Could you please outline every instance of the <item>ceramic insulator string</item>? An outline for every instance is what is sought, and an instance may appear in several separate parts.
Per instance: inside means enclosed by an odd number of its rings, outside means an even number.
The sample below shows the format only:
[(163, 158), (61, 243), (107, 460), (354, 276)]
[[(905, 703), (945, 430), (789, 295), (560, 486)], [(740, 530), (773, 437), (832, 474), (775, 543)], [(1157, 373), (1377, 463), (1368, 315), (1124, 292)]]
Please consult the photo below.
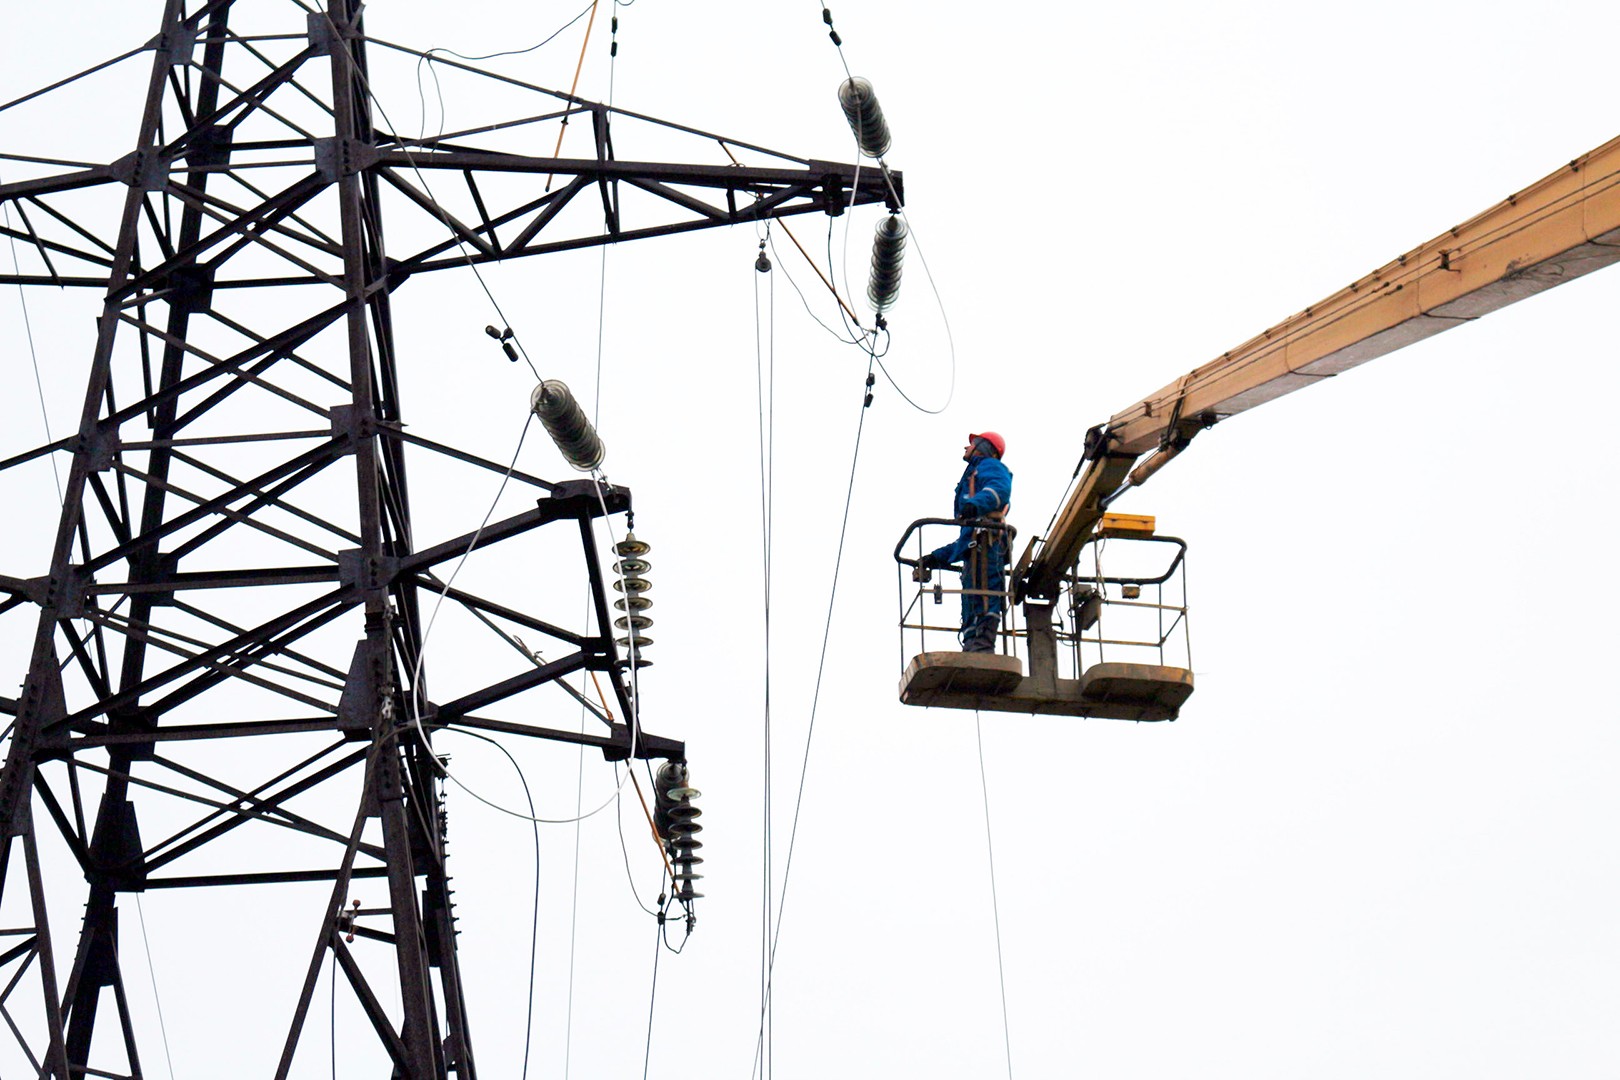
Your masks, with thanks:
[(890, 149), (892, 137), (871, 83), (863, 77), (850, 77), (841, 84), (838, 93), (840, 103), (862, 152), (875, 159), (883, 157)]
[(880, 313), (889, 310), (897, 302), (900, 285), (902, 267), (908, 231), (905, 221), (899, 215), (891, 214), (879, 222), (875, 228), (867, 298), (873, 310)]
[(561, 381), (547, 379), (535, 388), (531, 396), (531, 408), (571, 467), (583, 473), (599, 468), (605, 456), (605, 445), (568, 387)]
[(694, 890), (696, 883), (705, 876), (696, 869), (705, 860), (696, 852), (704, 846), (695, 836), (704, 828), (696, 819), (703, 813), (693, 802), (701, 793), (690, 785), (689, 770), (685, 762), (671, 761), (661, 766), (655, 780), (655, 828), (666, 845), (672, 864), (672, 885), (677, 899), (687, 903), (703, 896)]

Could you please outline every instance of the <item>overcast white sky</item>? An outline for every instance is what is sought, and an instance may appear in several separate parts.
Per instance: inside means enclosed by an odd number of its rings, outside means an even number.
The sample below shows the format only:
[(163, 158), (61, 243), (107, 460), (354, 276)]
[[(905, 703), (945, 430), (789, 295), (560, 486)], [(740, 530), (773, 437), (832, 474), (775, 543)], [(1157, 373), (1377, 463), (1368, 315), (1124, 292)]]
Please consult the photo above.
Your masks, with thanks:
[[(1174, 725), (986, 716), (982, 723), (1014, 1075), (1112, 1078), (1613, 1077), (1620, 1069), (1620, 893), (1612, 551), (1617, 278), (1601, 272), (1221, 425), (1118, 510), (1156, 514), (1162, 529), (1189, 540), (1195, 694)], [(913, 222), (954, 331), (958, 385), (943, 416), (920, 415), (881, 382), (866, 421), (777, 964), (773, 1076), (1002, 1076), (1007, 1069), (973, 715), (901, 707), (892, 545), (909, 519), (947, 511), (963, 432), (991, 427), (1007, 435), (1019, 528), (1041, 531), (1077, 461), (1085, 428), (1620, 132), (1603, 46), (1620, 27), (1612, 4), (1409, 2), (991, 6), (870, 0), (833, 6), (851, 69), (872, 79), (891, 122)], [(705, 815), (706, 896), (690, 947), (659, 962), (649, 1076), (747, 1078), (754, 1053), (760, 978), (763, 663), (754, 325), (753, 229), (628, 244), (607, 253), (600, 410), (611, 478), (636, 492), (638, 533), (653, 544), (655, 666), (644, 675), (647, 729), (686, 740)], [(768, 4), (641, 0), (619, 9), (618, 105), (813, 158), (847, 160), (854, 151), (833, 95), (843, 72), (813, 0)], [(865, 365), (820, 329), (777, 275), (773, 711), (776, 867), (780, 886)], [(642, 1066), (654, 928), (631, 897), (617, 833), (605, 814), (583, 826), (576, 895), (572, 826), (544, 830), (534, 1077), (634, 1076)], [(144, 900), (176, 1077), (216, 1076), (291, 1004), (233, 1019), (222, 992), (250, 969), (296, 983), (319, 916), (272, 900), (198, 914), (167, 893)], [(398, 310), (406, 413), (423, 433), (504, 459), (517, 437), (530, 386), (481, 336), (492, 316), (473, 282), (451, 275), (408, 283)], [(451, 827), (474, 1029), (484, 1076), (519, 1075), (533, 866), (528, 829), (453, 792)], [(586, 251), (493, 270), (489, 282), (543, 370), (589, 392), (597, 367), (599, 253)], [(0, 51), (0, 98), (8, 99), (151, 37), (160, 5), (102, 2), (14, 11)], [(584, 3), (374, 3), (374, 36), (476, 54), (540, 41)], [(54, 429), (71, 430), (82, 397), (94, 303), (42, 291), (29, 299)], [(924, 405), (944, 402), (951, 355), (919, 262), (908, 260), (890, 370)], [(0, 296), (0, 457), (44, 441), (15, 291)], [(127, 94), (0, 138), (128, 150), (141, 106)], [(575, 806), (575, 753), (529, 746), (522, 759), (547, 817)], [(421, 476), (415, 493), (434, 540), (475, 526), (493, 492), (437, 491)], [(504, 70), (566, 90), (584, 23)], [(545, 563), (519, 552), (467, 568), (482, 588), (545, 589)], [(40, 523), (16, 518), (0, 543), (0, 573), (35, 575)], [(455, 750), (480, 788), (519, 804), (509, 765), (472, 745)], [(404, 67), (378, 72), (377, 93), (400, 128), (415, 129), (418, 98)], [(355, 1014), (339, 1016), (339, 1075), (380, 1075)], [(628, 863), (644, 898), (657, 891), (657, 859), (627, 812)], [(1, 684), (21, 681), (30, 629), (0, 624)], [(607, 28), (596, 27), (579, 93), (608, 98)], [(859, 295), (873, 211), (853, 213), (848, 262)], [(481, 101), (445, 83), (449, 127), (477, 122)], [(529, 441), (523, 467), (564, 479), (552, 447)], [(585, 805), (612, 791), (609, 771), (585, 758)], [(79, 906), (66, 877), (56, 936), (70, 944)], [(299, 1075), (326, 1075), (323, 1014)], [(428, 665), (474, 663), (449, 631)], [(124, 956), (141, 1010), (150, 1006), (144, 958)], [(166, 1075), (155, 1026), (145, 1030), (148, 1075)], [(827, 243), (824, 219), (793, 223), (808, 247)], [(783, 249), (778, 268), (809, 284), (809, 267)], [(31, 491), (50, 530), (49, 475)], [(553, 724), (573, 725), (578, 710), (557, 694)]]

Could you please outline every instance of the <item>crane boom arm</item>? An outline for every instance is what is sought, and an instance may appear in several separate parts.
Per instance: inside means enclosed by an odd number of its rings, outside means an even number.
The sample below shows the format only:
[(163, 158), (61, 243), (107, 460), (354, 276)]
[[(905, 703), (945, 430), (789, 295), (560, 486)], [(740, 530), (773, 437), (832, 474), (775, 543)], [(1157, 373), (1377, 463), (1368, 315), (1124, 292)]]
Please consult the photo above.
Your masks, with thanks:
[[(1620, 260), (1620, 138), (1616, 138), (1438, 237), (1405, 254), (1114, 415), (1088, 443), (1084, 470), (1046, 537), (1032, 540), (1015, 571), (1025, 595), (1051, 596), (1100, 519), (1107, 502), (1128, 479), (1141, 482), (1203, 427)], [(1155, 456), (1132, 473), (1140, 456), (1156, 451)]]

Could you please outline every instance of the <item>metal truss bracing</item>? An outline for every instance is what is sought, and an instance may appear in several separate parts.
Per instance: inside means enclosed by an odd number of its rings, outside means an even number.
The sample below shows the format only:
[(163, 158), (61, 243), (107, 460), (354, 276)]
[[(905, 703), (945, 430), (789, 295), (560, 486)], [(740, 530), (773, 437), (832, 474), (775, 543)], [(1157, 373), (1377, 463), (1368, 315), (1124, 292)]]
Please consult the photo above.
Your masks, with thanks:
[[(367, 38), (358, 0), (303, 4), (167, 0), (157, 36), (111, 64), (144, 65), (144, 106), (134, 147), (112, 161), (84, 162), (2, 146), (0, 200), (23, 260), (2, 283), (89, 287), (105, 293), (77, 432), (0, 462), (0, 476), (53, 457), (65, 464), (62, 511), (47, 558), (37, 567), (0, 567), (0, 620), (29, 620), (32, 648), (19, 697), (0, 701), (10, 720), (0, 785), (0, 1034), (0, 1070), (56, 1078), (140, 1076), (152, 1035), (130, 1002), (119, 915), (122, 894), (170, 889), (205, 898), (230, 885), (316, 896), (305, 924), (315, 931), (276, 998), (255, 997), (259, 981), (230, 976), (245, 1013), (277, 1030), (278, 1059), (230, 1063), (243, 1074), (294, 1075), (318, 980), (328, 976), (366, 1018), (378, 1061), (396, 1078), (476, 1077), (473, 1042), (458, 962), (435, 734), (450, 726), (589, 745), (612, 759), (685, 757), (681, 743), (637, 731), (631, 664), (614, 643), (597, 551), (597, 519), (630, 510), (629, 491), (590, 480), (553, 483), (515, 470), (509, 482), (532, 493), (532, 508), (467, 535), (417, 537), (406, 479), (408, 460), (500, 478), (506, 466), (405, 431), (391, 312), (394, 290), (426, 271), (863, 204), (900, 204), (899, 175), (800, 159), (436, 60), (447, 72), (488, 81), (513, 115), (470, 130), (409, 139), (394, 133), (369, 84), (371, 56), (419, 54)], [(470, 550), (534, 536), (577, 533), (578, 556), (546, 571), (585, 580), (592, 617), (574, 628), (500, 598), (445, 586), (444, 566)], [(433, 696), (422, 663), (423, 607), (441, 595), (514, 647), (509, 669)], [(517, 704), (584, 670), (598, 674), (612, 703), (599, 732), (576, 733), (539, 726)], [(592, 158), (547, 158), (535, 133), (564, 119), (591, 131)], [(686, 147), (709, 164), (619, 160), (614, 130), (643, 132), (657, 149)], [(49, 915), (77, 887), (85, 899), (76, 938), (64, 939)], [(100, 67), (0, 108), (1, 112), (44, 102)], [(55, 880), (44, 847), (68, 851), (72, 879)]]

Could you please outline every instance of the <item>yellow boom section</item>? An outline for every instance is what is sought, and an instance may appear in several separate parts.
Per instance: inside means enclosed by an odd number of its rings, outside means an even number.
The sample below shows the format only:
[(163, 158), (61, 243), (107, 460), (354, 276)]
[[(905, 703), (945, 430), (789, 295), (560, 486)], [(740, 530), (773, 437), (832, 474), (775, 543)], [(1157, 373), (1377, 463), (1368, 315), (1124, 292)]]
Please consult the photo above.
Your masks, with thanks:
[(1389, 263), (1114, 415), (1048, 537), (1030, 542), (1016, 572), (1028, 595), (1050, 596), (1099, 521), (1107, 499), (1125, 482), (1139, 456), (1158, 449), (1163, 456), (1136, 473), (1138, 483), (1203, 427), (1620, 260), (1620, 141), (1617, 137), (1515, 195)]

